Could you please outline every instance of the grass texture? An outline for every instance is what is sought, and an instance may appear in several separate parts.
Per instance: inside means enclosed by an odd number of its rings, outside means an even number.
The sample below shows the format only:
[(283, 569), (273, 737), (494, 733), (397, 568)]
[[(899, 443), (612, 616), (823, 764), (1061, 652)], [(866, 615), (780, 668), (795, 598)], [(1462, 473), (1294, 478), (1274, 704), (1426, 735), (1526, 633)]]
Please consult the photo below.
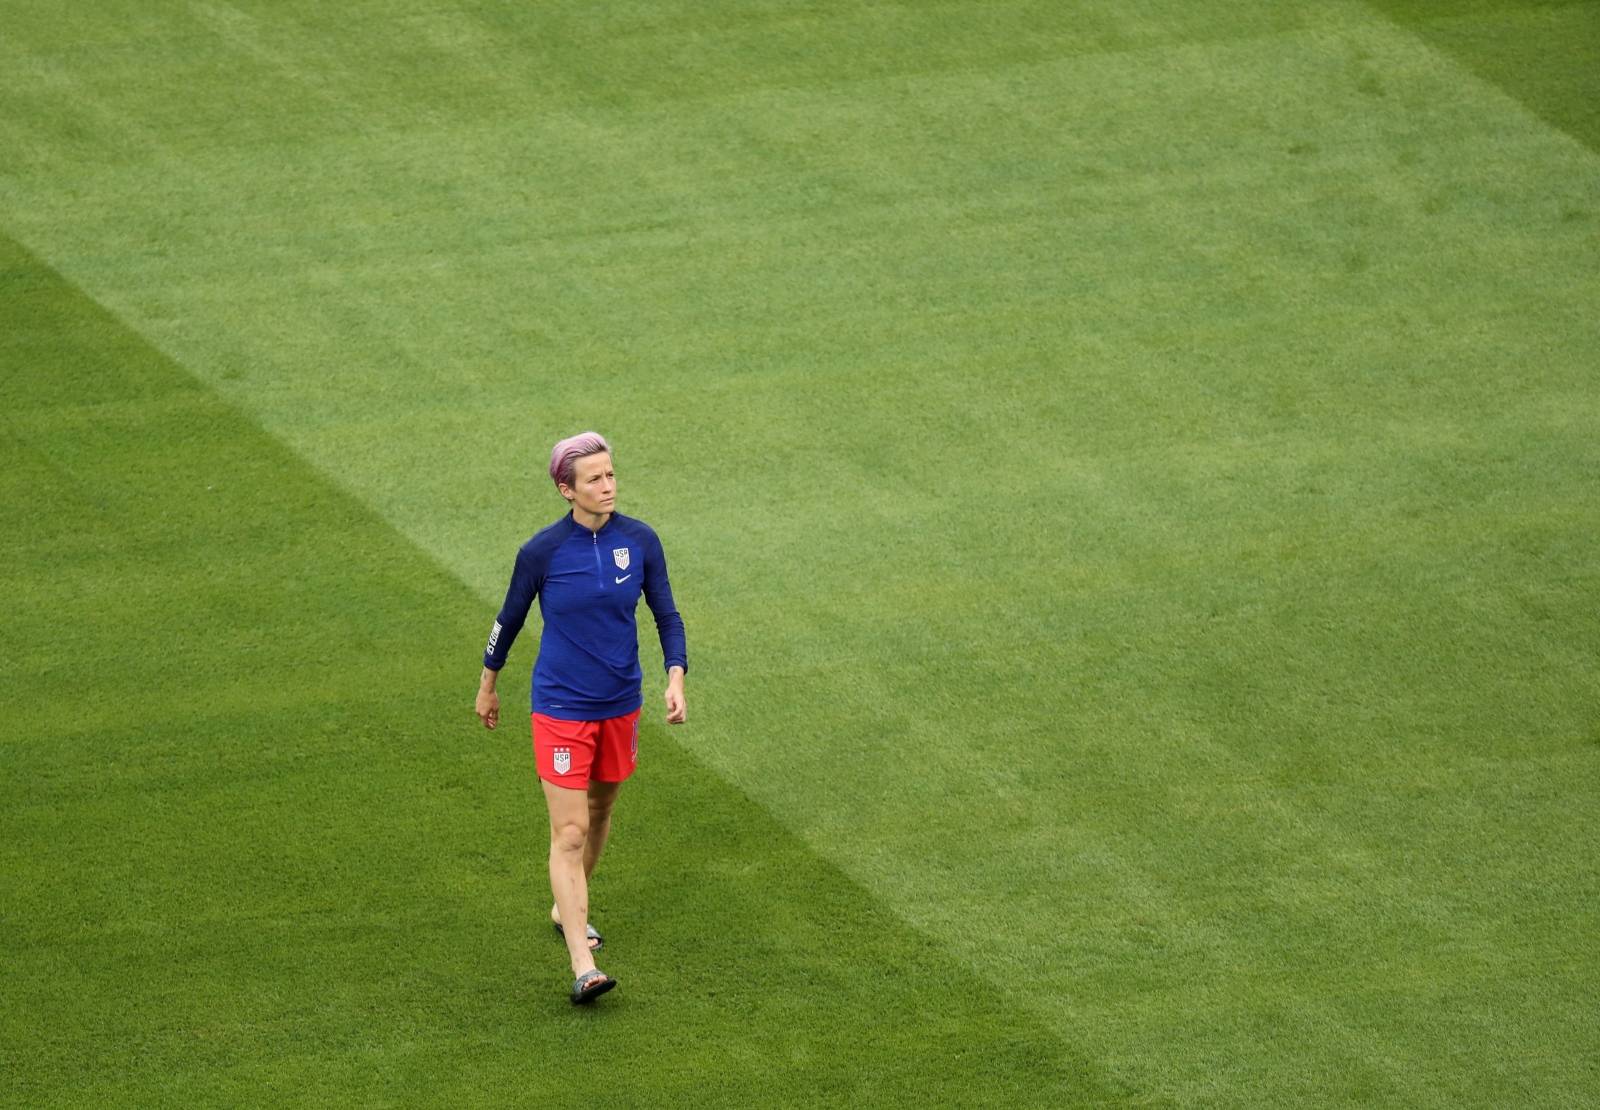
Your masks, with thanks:
[[(1600, 4), (1152, 3), (112, 4), (73, 9), (8, 1), (0, 55), (4, 473), (5, 901), (5, 1090), (21, 1103), (106, 1101), (554, 1102), (591, 1074), (619, 1104), (1202, 1104), (1571, 1105), (1597, 1100), (1600, 750), (1600, 381)], [(690, 725), (649, 728), (595, 903), (623, 989), (589, 1014), (562, 1008), (559, 953), (543, 927), (542, 817), (522, 736), (471, 731), (474, 661), (516, 546), (560, 506), (538, 477), (550, 441), (592, 425), (616, 442), (623, 508), (661, 531), (691, 636)], [(502, 686), (510, 703), (533, 657), (531, 628)]]
[(402, 538), (19, 248), (4, 243), (6, 365), (62, 370), (11, 380), (5, 442), (7, 554), (35, 570), (8, 591), (20, 601), (6, 631), (7, 686), (16, 696), (4, 751), (8, 1095), (30, 1105), (295, 1102), (438, 1105), (562, 1101), (584, 1090), (633, 1104), (908, 1098), (974, 1103), (976, 1089), (1025, 1101), (1037, 1083), (1098, 1098), (1106, 1092), (1034, 1016), (1011, 1014), (995, 992), (674, 746), (661, 744), (618, 821), (616, 858), (595, 905), (613, 939), (605, 963), (627, 987), (601, 1010), (573, 1011), (564, 1000), (564, 952), (545, 919), (542, 803), (523, 747), (466, 730), (459, 667), (445, 663), (481, 631), (474, 598)]

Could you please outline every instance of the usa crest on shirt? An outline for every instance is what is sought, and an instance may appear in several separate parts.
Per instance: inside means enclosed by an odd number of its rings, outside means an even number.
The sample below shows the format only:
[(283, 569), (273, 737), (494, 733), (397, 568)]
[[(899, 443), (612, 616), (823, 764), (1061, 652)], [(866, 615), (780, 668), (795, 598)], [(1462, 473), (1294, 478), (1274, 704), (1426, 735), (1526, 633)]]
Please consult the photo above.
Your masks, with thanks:
[(630, 550), (627, 548), (619, 548), (612, 551), (615, 564), (617, 568), (625, 570), (628, 568), (630, 560)]

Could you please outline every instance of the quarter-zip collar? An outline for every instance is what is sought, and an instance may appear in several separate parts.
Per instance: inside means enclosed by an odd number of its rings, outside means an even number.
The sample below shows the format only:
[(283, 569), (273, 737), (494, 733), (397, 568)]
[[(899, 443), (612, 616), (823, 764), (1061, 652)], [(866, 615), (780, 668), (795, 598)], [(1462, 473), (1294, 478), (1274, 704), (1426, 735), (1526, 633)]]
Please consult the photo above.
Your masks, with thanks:
[(618, 514), (614, 509), (609, 513), (605, 522), (598, 530), (592, 530), (577, 521), (573, 512), (570, 508), (566, 518), (571, 530), (595, 537), (606, 532), (613, 524)]

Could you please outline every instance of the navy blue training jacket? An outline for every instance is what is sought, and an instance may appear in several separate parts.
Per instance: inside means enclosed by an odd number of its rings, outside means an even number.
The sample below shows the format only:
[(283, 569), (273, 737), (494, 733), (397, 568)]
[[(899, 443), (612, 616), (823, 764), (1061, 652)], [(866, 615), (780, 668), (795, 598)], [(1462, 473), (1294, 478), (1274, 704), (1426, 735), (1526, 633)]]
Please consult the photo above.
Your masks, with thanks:
[(654, 616), (666, 666), (688, 667), (684, 626), (673, 601), (663, 549), (654, 531), (642, 521), (614, 512), (597, 533), (577, 523), (569, 513), (531, 537), (518, 551), (507, 595), (490, 634), (483, 666), (500, 671), (536, 595), (544, 624), (531, 685), (532, 711), (563, 720), (597, 720), (626, 715), (643, 705), (635, 609), (642, 593)]

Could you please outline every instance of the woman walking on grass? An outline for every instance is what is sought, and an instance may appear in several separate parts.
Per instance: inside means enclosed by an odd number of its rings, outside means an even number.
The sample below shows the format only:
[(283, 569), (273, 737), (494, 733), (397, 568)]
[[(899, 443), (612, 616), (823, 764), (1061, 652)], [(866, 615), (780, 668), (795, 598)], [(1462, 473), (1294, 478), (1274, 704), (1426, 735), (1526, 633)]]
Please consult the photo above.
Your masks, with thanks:
[(637, 764), (638, 724), (642, 701), (635, 609), (642, 594), (654, 617), (666, 665), (666, 721), (673, 725), (685, 721), (684, 677), (687, 667), (684, 625), (674, 606), (662, 546), (650, 526), (614, 511), (616, 483), (609, 446), (600, 435), (588, 431), (555, 444), (548, 472), (571, 511), (533, 536), (519, 549), (506, 597), (489, 636), (475, 710), (486, 728), (495, 729), (500, 715), (496, 678), (536, 596), (544, 625), (532, 678), (532, 735), (537, 768), (547, 802), (551, 832), (549, 872), (554, 900), (551, 919), (565, 940), (574, 977), (570, 1000), (584, 1004), (618, 985), (596, 966), (594, 957), (604, 940), (589, 922), (588, 881), (605, 845), (616, 797)]

